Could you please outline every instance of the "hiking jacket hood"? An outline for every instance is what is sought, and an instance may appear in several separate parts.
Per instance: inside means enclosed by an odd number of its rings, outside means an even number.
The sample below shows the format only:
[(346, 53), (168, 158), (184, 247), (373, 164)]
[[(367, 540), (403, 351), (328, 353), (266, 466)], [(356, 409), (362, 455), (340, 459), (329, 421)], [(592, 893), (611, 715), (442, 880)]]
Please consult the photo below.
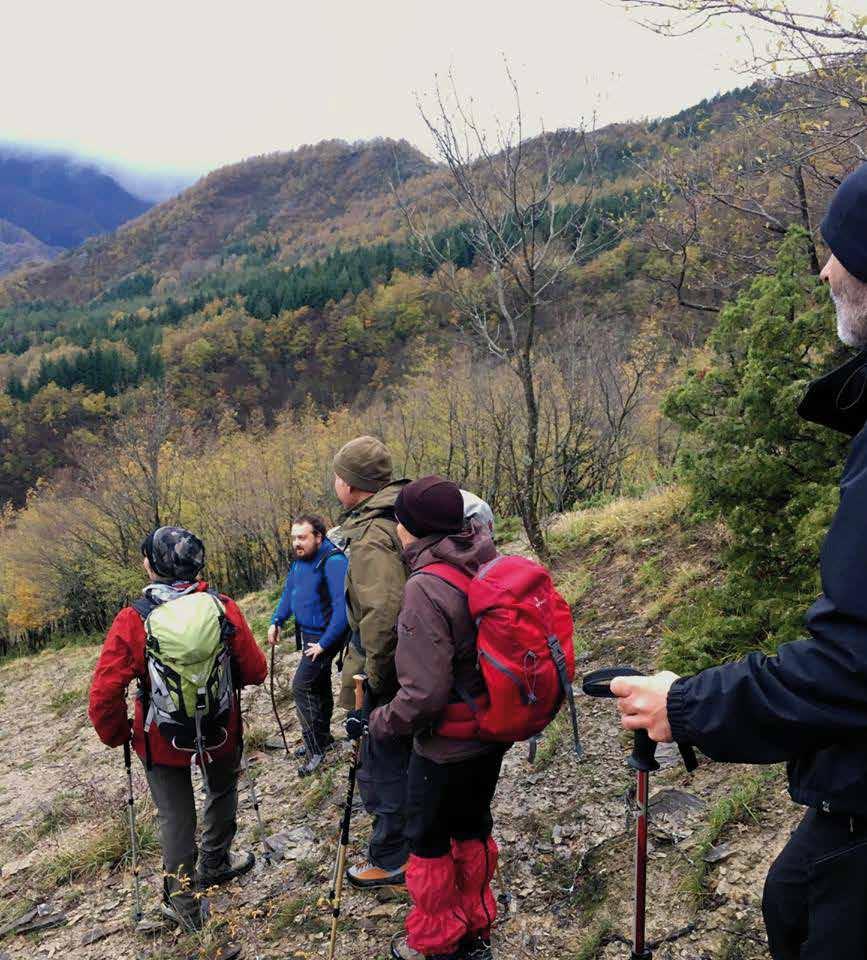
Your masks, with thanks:
[(738, 662), (709, 669), (697, 675), (675, 681), (668, 695), (668, 714), (675, 740), (693, 743), (714, 760), (738, 762), (769, 763), (787, 760), (790, 795), (795, 802), (827, 812), (867, 816), (867, 553), (867, 394), (867, 352), (811, 385), (798, 411), (806, 418), (855, 435), (840, 482), (840, 503), (821, 550), (820, 569), (823, 592), (805, 615), (808, 638), (782, 645), (774, 657), (755, 653)]
[(324, 650), (335, 648), (346, 638), (347, 622), (345, 595), (345, 581), (348, 562), (346, 557), (328, 538), (324, 538), (317, 552), (309, 559), (295, 558), (288, 571), (282, 595), (270, 622), (281, 627), (292, 615), (304, 635), (317, 640)]
[(410, 480), (402, 479), (393, 482), (363, 501), (343, 518), (340, 525), (340, 534), (350, 555), (346, 581), (346, 602), (349, 627), (353, 634), (355, 651), (345, 661), (342, 678), (341, 705), (351, 708), (354, 704), (352, 675), (362, 670), (366, 674), (373, 697), (381, 700), (392, 696), (397, 688), (394, 660), (394, 653), (397, 641), (397, 620), (407, 573), (401, 554), (401, 546), (397, 537), (394, 504), (399, 492)]
[[(131, 737), (127, 711), (127, 688), (133, 680), (148, 682), (145, 658), (145, 631), (142, 616), (131, 606), (127, 606), (118, 613), (108, 631), (94, 672), (90, 690), (88, 715), (100, 739), (110, 747), (120, 746)], [(228, 619), (236, 629), (230, 640), (233, 676), (240, 686), (262, 684), (267, 674), (266, 659), (257, 644), (243, 615), (233, 600), (220, 594)], [(151, 763), (169, 766), (190, 766), (191, 753), (174, 748), (161, 734), (156, 723), (152, 723), (148, 735)], [(228, 739), (220, 748), (208, 751), (207, 757), (214, 761), (230, 755), (237, 748), (239, 727), (237, 704), (233, 701), (232, 712), (227, 725)], [(142, 760), (146, 760), (144, 721), (141, 699), (136, 697), (132, 735), (134, 748)], [(200, 581), (197, 586), (198, 591), (208, 590), (207, 582)]]
[(415, 734), (415, 752), (437, 763), (447, 763), (487, 752), (496, 745), (475, 740), (459, 740), (440, 736), (432, 731), (449, 702), (460, 700), (457, 689), (474, 698), (485, 692), (484, 682), (477, 667), (476, 628), (464, 593), (435, 575), (424, 573), (424, 568), (435, 563), (447, 563), (473, 578), (480, 567), (497, 556), (491, 537), (477, 524), (454, 536), (433, 535), (416, 541), (403, 553), (411, 574), (404, 591), (403, 603), (398, 622), (398, 641), (395, 660), (400, 688), (391, 702), (373, 712), (369, 720), (371, 732), (377, 737)]

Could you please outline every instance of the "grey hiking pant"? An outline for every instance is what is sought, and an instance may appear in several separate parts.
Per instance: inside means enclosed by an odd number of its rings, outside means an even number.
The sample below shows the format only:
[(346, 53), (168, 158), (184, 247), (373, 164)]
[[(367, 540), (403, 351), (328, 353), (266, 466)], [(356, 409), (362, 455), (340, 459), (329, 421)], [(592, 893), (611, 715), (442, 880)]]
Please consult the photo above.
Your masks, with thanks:
[(378, 738), (368, 735), (363, 738), (357, 780), (366, 811), (374, 817), (367, 857), (371, 864), (386, 870), (393, 870), (404, 865), (409, 857), (409, 843), (404, 834), (408, 768), (412, 745), (412, 737), (396, 737)]
[[(146, 773), (151, 793), (157, 808), (164, 870), (164, 895), (179, 912), (195, 914), (199, 906), (194, 889), (197, 855), (196, 832), (197, 819), (194, 793), (190, 768), (154, 764)], [(237, 785), (240, 757), (236, 756), (208, 764), (207, 771), (210, 790), (203, 803), (202, 818), (200, 872), (215, 872), (227, 858), (236, 831)]]

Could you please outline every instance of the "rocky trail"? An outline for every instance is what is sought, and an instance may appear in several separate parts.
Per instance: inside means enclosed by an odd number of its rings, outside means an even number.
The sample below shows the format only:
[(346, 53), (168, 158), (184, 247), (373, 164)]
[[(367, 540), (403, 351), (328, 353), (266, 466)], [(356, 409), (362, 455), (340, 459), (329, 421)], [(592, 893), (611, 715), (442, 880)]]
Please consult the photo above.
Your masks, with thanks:
[[(330, 920), (327, 896), (349, 753), (335, 750), (321, 774), (299, 781), (294, 760), (261, 747), (276, 731), (266, 687), (244, 692), (249, 761), (261, 802), (266, 838), (259, 837), (247, 790), (241, 782), (238, 845), (256, 850), (255, 870), (212, 895), (212, 922), (201, 936), (182, 935), (157, 924), (146, 936), (132, 930), (132, 875), (129, 867), (123, 758), (100, 745), (86, 718), (87, 687), (99, 646), (60, 649), (4, 662), (0, 672), (0, 960), (48, 960), (62, 957), (139, 960), (326, 958)], [(557, 958), (603, 960), (628, 957), (631, 930), (633, 830), (632, 774), (625, 765), (631, 739), (619, 730), (614, 705), (581, 696), (576, 693), (585, 760), (576, 764), (566, 710), (548, 730), (531, 764), (524, 743), (508, 752), (495, 804), (495, 834), (501, 846), (495, 955), (503, 960)], [(651, 778), (651, 849), (648, 880), (648, 934), (659, 960), (746, 960), (767, 956), (759, 908), (764, 874), (799, 815), (787, 798), (782, 770), (713, 765), (703, 758), (695, 774), (687, 775), (675, 749), (659, 748), (662, 769)], [(682, 527), (663, 511), (586, 537), (562, 555), (555, 572), (576, 613), (581, 673), (616, 662), (652, 667), (663, 615), (676, 584), (714, 576), (714, 531)], [(341, 960), (386, 958), (390, 936), (400, 928), (408, 905), (404, 894), (373, 896), (346, 889), (337, 953)], [(143, 853), (140, 872), (147, 914), (153, 918), (159, 902), (160, 866), (153, 814), (139, 763), (134, 778)], [(283, 647), (277, 659), (279, 707), (292, 746), (301, 740), (289, 689), (297, 653)], [(262, 639), (272, 597), (261, 593), (245, 600), (246, 613)], [(363, 851), (368, 819), (360, 810), (352, 820), (354, 853)], [(262, 856), (264, 838), (275, 852), (269, 864)]]

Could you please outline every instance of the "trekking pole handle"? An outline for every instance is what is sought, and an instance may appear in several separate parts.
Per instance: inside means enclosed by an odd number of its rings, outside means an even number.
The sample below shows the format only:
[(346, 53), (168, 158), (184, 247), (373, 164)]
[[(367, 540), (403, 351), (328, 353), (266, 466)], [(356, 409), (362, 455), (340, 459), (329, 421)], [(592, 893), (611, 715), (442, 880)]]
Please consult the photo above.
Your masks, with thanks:
[(131, 769), (131, 759), (130, 740), (128, 739), (123, 743), (124, 759), (125, 765), (128, 771)]
[(632, 667), (626, 666), (599, 669), (582, 677), (582, 691), (587, 695), (599, 698), (615, 698), (615, 694), (610, 690), (610, 684), (613, 679), (622, 676), (645, 676), (642, 672)]
[[(632, 667), (624, 666), (601, 669), (585, 676), (582, 681), (582, 689), (584, 693), (590, 696), (602, 698), (614, 698), (614, 694), (610, 688), (611, 681), (620, 676), (644, 676), (642, 672)], [(634, 735), (634, 741), (633, 752), (627, 762), (630, 767), (637, 771), (654, 771), (659, 769), (659, 765), (655, 758), (656, 743), (649, 738), (646, 730), (635, 730)]]
[(353, 677), (354, 684), (355, 706), (355, 710), (361, 710), (364, 705), (364, 682), (367, 680), (366, 675), (362, 674), (355, 674)]

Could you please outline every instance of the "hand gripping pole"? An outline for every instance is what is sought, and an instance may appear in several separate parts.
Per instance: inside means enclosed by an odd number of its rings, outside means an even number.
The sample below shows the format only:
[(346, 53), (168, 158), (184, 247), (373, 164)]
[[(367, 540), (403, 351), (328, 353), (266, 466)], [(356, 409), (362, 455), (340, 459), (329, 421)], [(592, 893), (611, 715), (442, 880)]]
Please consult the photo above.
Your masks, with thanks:
[[(635, 855), (635, 889), (632, 960), (652, 960), (652, 954), (646, 943), (646, 896), (649, 778), (650, 773), (659, 769), (659, 765), (655, 758), (656, 744), (649, 736), (646, 730), (638, 730), (634, 732), (633, 751), (626, 763), (636, 772), (636, 799), (637, 813)], [(584, 677), (582, 683), (583, 692), (592, 697), (615, 698), (609, 686), (613, 679), (620, 676), (642, 676), (641, 671), (625, 666), (598, 670)], [(694, 770), (697, 765), (695, 753), (689, 744), (677, 744), (688, 771)]]

